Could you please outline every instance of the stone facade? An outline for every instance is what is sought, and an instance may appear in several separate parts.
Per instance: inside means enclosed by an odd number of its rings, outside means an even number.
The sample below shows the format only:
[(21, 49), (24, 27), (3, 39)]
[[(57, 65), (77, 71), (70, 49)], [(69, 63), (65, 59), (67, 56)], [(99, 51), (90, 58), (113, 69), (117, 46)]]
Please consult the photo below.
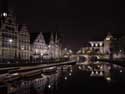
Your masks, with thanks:
[(16, 17), (14, 15), (13, 11), (10, 10), (2, 13), (1, 12), (0, 21), (0, 59), (2, 63), (7, 62), (9, 63), (10, 61), (13, 62), (20, 60), (30, 60), (30, 35), (27, 31), (25, 26), (21, 26), (23, 27), (19, 30), (18, 24), (16, 22)]
[(42, 59), (54, 59), (62, 57), (61, 56), (61, 49), (60, 44), (57, 37), (58, 37), (56, 33), (54, 38), (54, 34), (52, 33), (50, 37), (49, 44), (47, 44), (43, 35), (42, 32), (37, 36), (37, 37), (33, 43), (32, 46), (32, 57), (36, 59), (39, 59), (37, 58)]

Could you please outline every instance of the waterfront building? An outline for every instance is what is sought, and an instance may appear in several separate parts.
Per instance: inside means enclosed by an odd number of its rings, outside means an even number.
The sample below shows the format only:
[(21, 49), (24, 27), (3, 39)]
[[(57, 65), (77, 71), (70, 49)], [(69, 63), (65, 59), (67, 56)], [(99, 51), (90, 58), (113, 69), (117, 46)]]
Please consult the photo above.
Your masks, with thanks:
[(0, 61), (3, 63), (7, 62), (5, 63), (16, 62), (22, 60), (30, 60), (30, 35), (26, 27), (26, 26), (21, 25), (23, 26), (19, 29), (19, 25), (16, 22), (16, 16), (15, 16), (13, 11), (11, 10), (7, 10), (3, 12), (2, 12), (0, 16)]
[(34, 42), (33, 40), (32, 47), (32, 58), (35, 59), (42, 59), (40, 60), (45, 59), (56, 59), (61, 58), (61, 52), (62, 52), (60, 44), (57, 33), (51, 33), (51, 35), (49, 32), (48, 36), (50, 34), (50, 38), (46, 37), (49, 39), (50, 39), (48, 43), (47, 42), (44, 35), (47, 35), (42, 33), (38, 34), (35, 40)]
[(0, 56), (1, 60), (12, 60), (16, 58), (18, 58), (18, 47), (19, 49), (18, 41), (18, 37), (17, 39), (18, 35), (17, 36), (18, 32), (18, 28), (16, 22), (16, 18), (13, 13), (12, 11), (7, 11), (9, 12), (5, 12), (1, 13), (0, 22)]
[(90, 50), (94, 51), (96, 54), (110, 54), (111, 52), (112, 46), (114, 39), (112, 35), (110, 34), (112, 33), (108, 33), (106, 37), (103, 41), (91, 41), (89, 42), (91, 46), (90, 45)]
[(34, 41), (32, 47), (32, 57), (36, 59), (38, 59), (39, 57), (39, 59), (43, 57), (43, 54), (44, 56), (47, 52), (47, 50), (48, 48), (43, 35), (41, 31)]
[(19, 30), (18, 36), (19, 40), (19, 59), (24, 60), (30, 60), (31, 49), (30, 48), (30, 33), (27, 26), (25, 24), (21, 26)]
[(108, 33), (108, 34), (104, 40), (104, 52), (105, 54), (109, 54), (113, 51), (111, 51), (112, 49), (113, 39), (114, 41), (113, 35), (112, 37), (111, 33)]

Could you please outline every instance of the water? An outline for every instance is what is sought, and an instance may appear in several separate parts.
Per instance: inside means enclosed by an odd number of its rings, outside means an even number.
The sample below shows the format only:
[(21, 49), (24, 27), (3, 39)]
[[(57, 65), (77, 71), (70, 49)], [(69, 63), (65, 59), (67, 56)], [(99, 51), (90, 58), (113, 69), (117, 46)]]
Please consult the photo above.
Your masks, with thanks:
[[(76, 65), (70, 65), (58, 67), (56, 72), (51, 74), (46, 74), (46, 73), (39, 75), (38, 76), (34, 78), (20, 79), (17, 81), (11, 82), (6, 84), (8, 88), (8, 89), (4, 91), (8, 91), (8, 94), (82, 94), (86, 92), (87, 93), (111, 93), (117, 91), (120, 93), (120, 92), (124, 91), (125, 87), (125, 68), (121, 67), (122, 66), (112, 65), (111, 64), (104, 62), (94, 62), (90, 64), (85, 64), (84, 62)], [(2, 94), (4, 94), (3, 92)], [(93, 64), (94, 63), (94, 66)]]

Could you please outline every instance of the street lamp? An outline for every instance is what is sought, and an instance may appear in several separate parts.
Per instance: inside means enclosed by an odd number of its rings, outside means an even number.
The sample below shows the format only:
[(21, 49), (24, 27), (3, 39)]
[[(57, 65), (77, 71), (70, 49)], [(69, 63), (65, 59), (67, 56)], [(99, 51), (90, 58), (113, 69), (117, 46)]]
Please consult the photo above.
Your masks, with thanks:
[(73, 74), (69, 73), (69, 77), (70, 76)]
[(64, 77), (65, 80), (67, 80), (67, 77)]
[(48, 88), (51, 88), (51, 85), (49, 83)]
[(11, 43), (14, 41), (11, 39), (8, 40), (10, 44)]
[(9, 45), (9, 55), (10, 57), (8, 58), (11, 58), (11, 50), (13, 39), (9, 39), (8, 41)]

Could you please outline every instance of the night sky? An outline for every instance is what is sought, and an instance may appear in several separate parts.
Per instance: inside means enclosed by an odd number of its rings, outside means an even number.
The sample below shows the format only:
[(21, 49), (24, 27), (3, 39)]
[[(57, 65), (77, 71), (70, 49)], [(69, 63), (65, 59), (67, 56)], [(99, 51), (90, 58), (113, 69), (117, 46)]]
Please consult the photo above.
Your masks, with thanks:
[[(110, 32), (114, 34), (125, 34), (125, 14), (124, 16), (125, 8), (124, 4), (122, 1), (118, 0), (116, 2), (113, 0), (80, 0), (82, 1), (76, 0), (9, 0), (9, 6), (13, 7), (16, 13), (17, 18), (17, 22), (20, 24), (24, 23), (28, 25), (31, 33), (40, 32), (56, 32), (54, 31), (62, 32), (64, 37), (64, 47), (72, 48), (74, 49), (82, 47), (87, 41), (92, 40), (102, 40), (106, 36), (107, 32)], [(58, 24), (58, 30), (56, 30), (57, 26)]]

